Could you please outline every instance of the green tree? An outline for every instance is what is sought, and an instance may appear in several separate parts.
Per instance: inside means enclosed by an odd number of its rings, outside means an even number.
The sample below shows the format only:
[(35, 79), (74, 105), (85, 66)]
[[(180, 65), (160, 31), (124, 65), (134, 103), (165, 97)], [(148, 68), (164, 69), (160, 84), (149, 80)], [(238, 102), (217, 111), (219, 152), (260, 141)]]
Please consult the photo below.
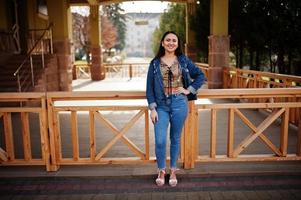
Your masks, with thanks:
[(196, 15), (195, 15), (190, 19), (190, 23), (196, 35), (196, 46), (198, 50), (198, 60), (203, 61), (201, 62), (207, 61), (208, 57), (208, 42), (209, 30), (210, 24), (209, 26), (210, 18), (210, 0), (203, 0), (198, 2), (200, 3), (196, 5)]
[(173, 4), (169, 4), (168, 11), (162, 14), (160, 18), (160, 20), (159, 27), (154, 30), (152, 41), (152, 48), (155, 55), (159, 48), (161, 38), (163, 34), (167, 31), (172, 31), (176, 32), (179, 36), (181, 41), (182, 41), (182, 48), (186, 40), (185, 39), (185, 29), (185, 19), (186, 13), (184, 4), (179, 4), (171, 3)]
[(115, 28), (117, 28), (118, 37), (117, 42), (117, 43), (115, 46), (116, 49), (123, 50), (125, 46), (125, 42), (126, 26), (125, 21), (126, 23), (126, 18), (124, 14), (121, 14), (125, 11), (120, 7), (120, 4), (116, 3), (114, 4), (112, 4), (103, 6), (103, 12), (112, 22)]
[[(241, 67), (246, 64), (248, 64), (252, 70), (263, 70), (262, 66), (270, 66), (270, 71), (274, 73), (276, 64), (280, 73), (293, 74), (300, 74), (301, 72), (297, 70), (300, 62), (300, 34), (301, 36), (300, 21), (301, 5), (300, 1), (292, 0), (263, 0), (259, 1), (245, 0), (230, 0), (230, 9), (229, 30), (231, 37), (231, 49), (236, 55), (237, 66)], [(277, 61), (273, 63), (271, 57), (276, 54)]]

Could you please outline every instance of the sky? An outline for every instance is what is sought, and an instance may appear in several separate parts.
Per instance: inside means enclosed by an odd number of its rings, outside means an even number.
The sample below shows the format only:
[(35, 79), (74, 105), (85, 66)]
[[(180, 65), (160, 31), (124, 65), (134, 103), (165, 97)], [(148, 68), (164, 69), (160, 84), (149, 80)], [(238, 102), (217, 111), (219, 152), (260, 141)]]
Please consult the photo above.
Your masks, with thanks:
[[(142, 13), (163, 13), (166, 8), (167, 10), (168, 4), (170, 2), (152, 1), (135, 1), (130, 2), (125, 2), (121, 3), (121, 7), (125, 10), (125, 13), (135, 12)], [(81, 14), (85, 16), (88, 16), (89, 14), (89, 8), (86, 6), (72, 6), (71, 9), (72, 12), (76, 12)]]
[(154, 1), (136, 1), (134, 2), (123, 2), (121, 5), (121, 6), (125, 11), (126, 13), (133, 12), (151, 13), (160, 13), (164, 12), (164, 9), (166, 9), (168, 5), (168, 2)]

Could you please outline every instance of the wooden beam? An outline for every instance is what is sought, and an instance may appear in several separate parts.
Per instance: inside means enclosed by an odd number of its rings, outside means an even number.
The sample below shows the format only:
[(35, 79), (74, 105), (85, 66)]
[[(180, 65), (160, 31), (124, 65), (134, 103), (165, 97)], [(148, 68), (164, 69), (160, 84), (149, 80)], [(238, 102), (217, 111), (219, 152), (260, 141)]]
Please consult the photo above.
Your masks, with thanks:
[(257, 131), (253, 134), (253, 132), (240, 143), (238, 148), (235, 149), (234, 153), (234, 157), (237, 157), (239, 154), (241, 152), (250, 144), (269, 126), (283, 113), (285, 109), (283, 108), (279, 110), (275, 110), (257, 127)]
[[(282, 154), (276, 146), (264, 135), (264, 132), (261, 132), (263, 133), (259, 135), (259, 138), (273, 151), (276, 155), (281, 156)], [(257, 131), (257, 127), (256, 127), (249, 121), (247, 117), (241, 113), (238, 109), (234, 109), (235, 112), (241, 119), (253, 132), (254, 133), (258, 132)]]
[(7, 162), (8, 160), (8, 156), (6, 152), (0, 147), (0, 160)]
[(229, 109), (228, 114), (228, 137), (227, 152), (227, 156), (231, 158), (233, 157), (234, 138), (234, 109), (230, 108), (232, 109)]
[(76, 162), (79, 158), (79, 148), (78, 133), (78, 129), (77, 125), (78, 123), (77, 116), (77, 112), (75, 111), (71, 111), (71, 130), (72, 142), (72, 146), (73, 158)]
[(210, 147), (210, 157), (213, 158), (216, 156), (216, 127), (217, 115), (217, 111), (216, 109), (212, 109), (211, 112), (211, 130)]
[(96, 152), (96, 148), (95, 131), (95, 118), (94, 113), (93, 111), (89, 111), (89, 132), (90, 138), (89, 136), (90, 146), (90, 158), (92, 161), (95, 160)]
[(29, 162), (32, 158), (31, 147), (31, 145), (30, 133), (29, 120), (28, 116), (29, 117), (28, 113), (21, 113), (22, 132), (23, 144), (24, 159)]
[(285, 156), (287, 155), (288, 139), (289, 116), (289, 108), (285, 108), (285, 111), (282, 117), (281, 123), (281, 127), (280, 144), (280, 151), (282, 152), (282, 156), (286, 157)]
[(13, 132), (12, 123), (11, 113), (4, 113), (4, 121), (3, 119), (4, 125), (4, 131), (5, 139), (6, 151), (8, 156), (8, 160), (13, 162), (15, 159), (14, 142)]
[[(125, 125), (120, 132), (117, 131), (118, 133), (97, 155), (95, 159), (98, 160), (122, 137), (134, 124), (144, 113), (144, 110), (141, 110)], [(114, 130), (113, 127), (111, 123), (104, 118), (98, 112), (98, 115), (95, 115), (100, 119), (106, 121), (106, 123), (105, 124), (109, 126), (107, 127), (112, 127), (112, 130), (116, 131), (114, 127)], [(125, 144), (129, 144), (132, 148), (133, 143), (132, 145), (130, 141), (128, 141), (130, 142)]]

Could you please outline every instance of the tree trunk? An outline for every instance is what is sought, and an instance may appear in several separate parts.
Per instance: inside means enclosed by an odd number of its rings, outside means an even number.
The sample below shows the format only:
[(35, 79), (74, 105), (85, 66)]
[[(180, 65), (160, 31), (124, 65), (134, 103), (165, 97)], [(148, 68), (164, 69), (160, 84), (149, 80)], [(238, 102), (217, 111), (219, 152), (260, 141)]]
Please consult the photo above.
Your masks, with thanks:
[(292, 54), (291, 49), (289, 49), (288, 56), (288, 63), (287, 70), (287, 74), (293, 74), (292, 71), (293, 73), (292, 67), (291, 69), (292, 63)]
[(239, 45), (237, 45), (235, 49), (235, 53), (236, 59), (235, 60), (237, 69), (238, 67), (239, 69), (239, 59), (240, 59), (239, 55), (240, 57), (239, 52)]
[(284, 57), (284, 52), (282, 48), (281, 48), (278, 54), (277, 65), (278, 65), (278, 69), (280, 74), (285, 74), (285, 70)]
[(269, 52), (269, 60), (270, 68), (270, 72), (273, 73), (274, 72), (273, 67), (274, 69), (274, 65), (272, 59), (272, 52), (271, 47), (270, 45)]
[(250, 49), (249, 63), (250, 69), (251, 70), (257, 70), (255, 69), (254, 69), (253, 60), (254, 56), (254, 52), (253, 49)]
[(258, 71), (262, 70), (260, 68), (260, 59), (259, 50), (256, 51), (255, 65), (255, 69)]
[(244, 42), (240, 41), (240, 43), (239, 47), (240, 45), (239, 50), (239, 68), (242, 69), (243, 65), (243, 43)]

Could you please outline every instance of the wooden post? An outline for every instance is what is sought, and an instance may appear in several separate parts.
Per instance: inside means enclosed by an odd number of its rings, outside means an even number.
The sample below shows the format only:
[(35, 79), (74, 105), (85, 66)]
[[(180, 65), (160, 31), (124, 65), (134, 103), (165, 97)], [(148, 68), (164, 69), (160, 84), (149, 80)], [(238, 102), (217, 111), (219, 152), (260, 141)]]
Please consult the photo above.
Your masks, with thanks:
[(53, 102), (51, 98), (49, 97), (47, 97), (47, 103), (48, 115), (49, 133), (49, 144), (50, 150), (50, 167), (46, 170), (51, 171), (57, 171), (59, 168), (58, 163), (57, 165), (56, 154), (56, 148), (55, 150), (56, 145), (55, 138), (54, 121), (53, 104)]
[(185, 169), (189, 169), (194, 168), (194, 154), (195, 150), (193, 148), (193, 143), (195, 123), (196, 119), (195, 118), (195, 106), (194, 101), (190, 101), (188, 105), (189, 109), (187, 118), (185, 122), (184, 131), (184, 167)]
[(230, 159), (231, 158), (233, 157), (233, 153), (234, 137), (234, 111), (231, 107), (229, 110), (228, 117), (228, 140), (227, 151), (227, 155)]
[(217, 111), (216, 109), (212, 109), (211, 112), (211, 129), (210, 146), (210, 156), (211, 158), (215, 158), (216, 154), (216, 125), (217, 115)]
[(14, 143), (13, 134), (13, 129), (12, 124), (11, 113), (6, 113), (8, 112), (4, 113), (4, 121), (3, 119), (4, 125), (4, 130), (5, 140), (6, 150), (9, 162), (10, 161), (14, 161), (15, 159)]
[(283, 113), (281, 125), (281, 129), (280, 146), (280, 150), (282, 154), (282, 156), (286, 157), (287, 155), (288, 138), (288, 134), (289, 118), (289, 108), (285, 108), (285, 112)]
[(133, 75), (133, 71), (132, 67), (133, 69), (132, 64), (130, 64), (129, 67), (129, 75), (130, 81), (132, 79)]
[(146, 108), (145, 111), (145, 159), (148, 160), (150, 159), (150, 149), (149, 134), (149, 115), (148, 108)]
[(29, 116), (27, 112), (21, 112), (22, 131), (23, 144), (24, 158), (25, 160), (30, 162), (32, 158), (31, 146), (30, 139), (29, 119)]
[(301, 113), (300, 108), (298, 108), (299, 110), (298, 126), (297, 141), (297, 150), (296, 152), (297, 156), (301, 156)]
[(51, 168), (50, 152), (49, 145), (50, 147), (48, 132), (48, 125), (47, 112), (46, 101), (46, 97), (44, 96), (41, 100), (41, 105), (42, 111), (40, 115), (40, 128), (41, 142), (42, 156), (45, 161), (46, 169), (48, 171), (53, 171)]

